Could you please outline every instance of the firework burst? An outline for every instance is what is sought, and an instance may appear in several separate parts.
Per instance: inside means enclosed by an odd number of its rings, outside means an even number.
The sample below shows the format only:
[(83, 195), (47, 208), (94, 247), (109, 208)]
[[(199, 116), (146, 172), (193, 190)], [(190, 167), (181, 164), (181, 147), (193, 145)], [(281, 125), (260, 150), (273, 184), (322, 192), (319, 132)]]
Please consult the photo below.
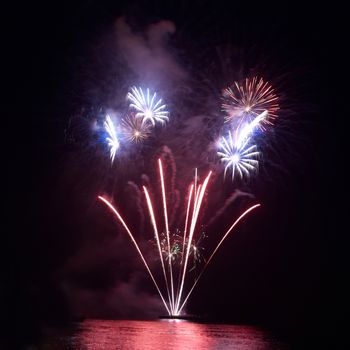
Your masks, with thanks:
[(153, 127), (158, 122), (164, 124), (168, 119), (168, 111), (165, 110), (166, 106), (165, 104), (162, 104), (162, 100), (157, 98), (156, 91), (152, 95), (147, 87), (145, 94), (141, 88), (132, 87), (130, 92), (127, 95), (127, 99), (131, 101), (129, 107), (136, 110), (136, 118), (141, 118), (142, 124), (151, 123)]
[(251, 171), (256, 170), (259, 162), (255, 159), (258, 155), (260, 153), (256, 151), (256, 145), (249, 145), (250, 137), (243, 140), (240, 136), (239, 132), (235, 131), (233, 136), (229, 130), (228, 138), (222, 137), (219, 145), (220, 151), (217, 152), (218, 156), (220, 157), (222, 162), (226, 163), (224, 174), (224, 178), (228, 169), (231, 168), (233, 181), (236, 171), (242, 179), (244, 175), (249, 176)]
[(108, 114), (104, 123), (104, 125), (105, 129), (110, 137), (105, 138), (108, 142), (109, 147), (110, 145), (110, 154), (111, 162), (113, 163), (117, 149), (118, 150), (120, 146), (119, 139), (118, 141), (116, 130), (112, 120)]
[(226, 114), (226, 122), (235, 122), (248, 119), (249, 121), (266, 110), (268, 115), (262, 122), (261, 127), (265, 124), (272, 124), (276, 117), (279, 109), (278, 98), (275, 94), (272, 86), (261, 78), (253, 77), (252, 79), (246, 78), (243, 84), (236, 82), (231, 86), (223, 90), (223, 97), (222, 109)]
[(148, 123), (144, 123), (143, 124), (142, 119), (136, 117), (135, 114), (131, 114), (122, 119), (121, 124), (121, 128), (123, 135), (127, 141), (135, 143), (137, 143), (141, 142), (145, 140), (150, 136), (151, 132), (151, 128), (149, 124)]

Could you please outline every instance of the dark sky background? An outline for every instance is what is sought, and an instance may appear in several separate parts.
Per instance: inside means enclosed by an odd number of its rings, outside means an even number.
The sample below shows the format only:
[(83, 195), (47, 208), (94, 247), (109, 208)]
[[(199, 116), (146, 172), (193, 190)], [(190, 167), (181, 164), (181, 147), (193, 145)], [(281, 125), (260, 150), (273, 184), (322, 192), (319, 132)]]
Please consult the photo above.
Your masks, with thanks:
[[(325, 23), (332, 15), (326, 9), (302, 6), (293, 2), (276, 4), (211, 1), (90, 1), (37, 3), (18, 7), (11, 27), (10, 72), (16, 72), (13, 91), (14, 101), (7, 146), (10, 153), (8, 191), (10, 212), (6, 234), (10, 243), (4, 254), (6, 263), (3, 314), (16, 331), (18, 343), (29, 343), (39, 339), (44, 326), (62, 326), (79, 317), (118, 318), (157, 318), (163, 311), (155, 291), (128, 238), (104, 207), (96, 201), (96, 195), (102, 193), (114, 198), (133, 227), (142, 247), (147, 248), (148, 217), (137, 210), (138, 188), (149, 175), (152, 190), (157, 194), (156, 158), (168, 153), (167, 171), (171, 171), (172, 159), (176, 165), (175, 187), (183, 192), (197, 166), (202, 177), (208, 169), (215, 169), (202, 219), (207, 224), (236, 189), (253, 194), (240, 197), (230, 205), (220, 218), (207, 227), (207, 234), (215, 238), (251, 203), (261, 202), (263, 206), (248, 218), (224, 244), (188, 302), (187, 312), (202, 315), (217, 321), (256, 324), (296, 337), (334, 337), (346, 311), (345, 294), (340, 281), (347, 268), (340, 249), (348, 240), (335, 215), (340, 202), (335, 160), (337, 141), (332, 131), (330, 101), (332, 94), (329, 76), (330, 32)], [(231, 82), (252, 75), (262, 76), (273, 84), (280, 97), (281, 110), (275, 128), (259, 142), (263, 154), (259, 174), (246, 181), (226, 182), (209, 148), (223, 124), (220, 109), (220, 91)], [(147, 84), (163, 92), (171, 112), (168, 127), (155, 130), (154, 137), (143, 146), (125, 150), (111, 168), (107, 149), (95, 129), (109, 109), (122, 113), (125, 104), (124, 95), (131, 85)], [(216, 240), (208, 239), (207, 250)], [(152, 265), (156, 265), (151, 254), (147, 253)]]

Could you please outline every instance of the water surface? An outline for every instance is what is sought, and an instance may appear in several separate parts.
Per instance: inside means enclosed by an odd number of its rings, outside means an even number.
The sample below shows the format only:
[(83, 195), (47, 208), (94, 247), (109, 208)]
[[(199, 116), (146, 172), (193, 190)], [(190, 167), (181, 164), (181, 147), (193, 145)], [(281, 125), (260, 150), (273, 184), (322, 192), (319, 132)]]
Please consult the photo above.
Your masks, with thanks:
[(84, 320), (73, 332), (49, 337), (43, 344), (43, 349), (68, 350), (136, 350), (159, 350), (168, 349), (191, 350), (224, 350), (228, 349), (251, 350), (269, 350), (290, 349), (287, 345), (279, 341), (271, 334), (259, 328), (247, 326), (198, 323), (187, 321), (173, 320), (140, 321), (122, 320)]

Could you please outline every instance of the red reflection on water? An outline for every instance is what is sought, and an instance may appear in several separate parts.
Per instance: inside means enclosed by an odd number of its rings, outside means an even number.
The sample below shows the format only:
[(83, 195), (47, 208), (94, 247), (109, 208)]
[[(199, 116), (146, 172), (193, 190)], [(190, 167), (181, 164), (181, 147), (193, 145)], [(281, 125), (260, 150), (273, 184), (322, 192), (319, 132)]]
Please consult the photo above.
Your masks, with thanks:
[(84, 322), (84, 326), (82, 332), (78, 335), (76, 339), (85, 350), (105, 350), (124, 349), (135, 350), (146, 349), (157, 350), (171, 348), (175, 346), (178, 349), (207, 349), (210, 345), (211, 339), (206, 337), (202, 325), (180, 320), (162, 321), (157, 322), (153, 321), (103, 321), (89, 320)]
[(225, 350), (229, 349), (250, 350), (274, 350), (287, 349), (287, 347), (270, 337), (264, 332), (253, 327), (226, 325), (202, 324), (179, 320), (145, 321), (126, 321), (94, 320), (86, 320), (81, 325), (80, 331), (71, 337), (70, 344), (74, 349), (87, 350), (114, 350), (118, 349), (133, 350), (162, 350), (166, 349), (193, 350)]

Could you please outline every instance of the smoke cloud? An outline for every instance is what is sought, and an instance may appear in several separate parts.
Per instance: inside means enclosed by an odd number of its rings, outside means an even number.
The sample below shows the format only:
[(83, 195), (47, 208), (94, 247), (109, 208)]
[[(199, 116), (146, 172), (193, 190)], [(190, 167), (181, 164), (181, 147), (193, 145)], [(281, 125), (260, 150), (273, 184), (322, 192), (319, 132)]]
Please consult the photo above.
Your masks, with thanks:
[(144, 84), (148, 84), (151, 86), (163, 85), (178, 82), (186, 78), (186, 74), (183, 70), (169, 53), (166, 44), (170, 35), (175, 33), (175, 25), (170, 21), (163, 20), (157, 23), (150, 25), (144, 33), (135, 33), (127, 23), (123, 17), (117, 19), (115, 27), (116, 31), (117, 43), (119, 51), (125, 60), (128, 66)]

